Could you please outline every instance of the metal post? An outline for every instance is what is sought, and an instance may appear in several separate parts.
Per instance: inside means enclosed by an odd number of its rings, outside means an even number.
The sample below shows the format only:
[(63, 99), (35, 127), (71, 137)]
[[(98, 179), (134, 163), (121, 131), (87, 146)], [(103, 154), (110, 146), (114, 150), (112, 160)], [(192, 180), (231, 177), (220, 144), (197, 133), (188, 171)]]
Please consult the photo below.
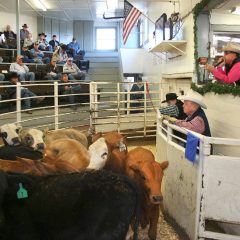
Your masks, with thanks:
[(17, 82), (16, 89), (16, 119), (17, 125), (20, 125), (21, 121), (21, 83), (19, 82)]
[(19, 22), (19, 15), (20, 11), (19, 13), (20, 8), (18, 7), (20, 7), (19, 2), (19, 0), (16, 0), (16, 26), (17, 42), (17, 55), (20, 55), (21, 50), (20, 47), (20, 37)]
[(117, 125), (118, 133), (120, 133), (120, 85), (118, 81), (117, 86), (117, 117), (118, 115), (117, 120)]
[(144, 86), (144, 137), (146, 137), (146, 121), (147, 107), (147, 84), (145, 81)]
[(130, 113), (130, 109), (129, 111), (130, 105), (130, 85), (128, 82), (128, 86), (127, 84), (128, 88), (127, 95), (127, 115), (131, 114)]
[(59, 111), (58, 96), (58, 82), (56, 81), (54, 81), (54, 109), (55, 123), (54, 121), (55, 125), (55, 129), (56, 131), (59, 127)]
[(93, 111), (92, 113), (93, 107), (93, 99), (94, 101), (93, 96), (94, 96), (93, 93), (94, 91), (93, 86), (93, 82), (90, 82), (90, 102), (89, 106), (90, 116), (90, 129), (93, 129)]

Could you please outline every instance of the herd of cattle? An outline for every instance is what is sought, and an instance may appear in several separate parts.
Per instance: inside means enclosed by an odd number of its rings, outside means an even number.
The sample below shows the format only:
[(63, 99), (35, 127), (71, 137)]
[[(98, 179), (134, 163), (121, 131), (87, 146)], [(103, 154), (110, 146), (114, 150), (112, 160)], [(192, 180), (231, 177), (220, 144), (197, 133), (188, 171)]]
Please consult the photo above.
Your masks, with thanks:
[[(92, 136), (90, 142), (86, 135), (75, 129), (66, 129), (43, 132), (37, 129), (22, 129), (14, 124), (6, 124), (0, 127), (0, 134), (4, 143), (0, 150), (0, 239), (7, 240), (96, 240), (111, 240), (138, 239), (138, 224), (144, 229), (149, 224), (148, 235), (150, 240), (155, 240), (157, 236), (157, 224), (159, 216), (159, 205), (162, 200), (161, 185), (164, 170), (168, 165), (167, 161), (160, 163), (156, 162), (152, 152), (142, 147), (137, 147), (128, 151), (126, 140), (122, 135), (116, 132), (98, 133)], [(23, 190), (28, 193), (21, 197), (17, 194)]]

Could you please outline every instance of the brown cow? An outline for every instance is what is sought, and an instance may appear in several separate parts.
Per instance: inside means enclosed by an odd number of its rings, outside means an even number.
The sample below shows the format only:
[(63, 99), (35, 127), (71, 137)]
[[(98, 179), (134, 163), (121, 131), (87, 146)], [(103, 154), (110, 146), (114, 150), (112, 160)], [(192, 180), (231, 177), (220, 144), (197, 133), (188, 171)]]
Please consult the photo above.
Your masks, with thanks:
[(140, 187), (143, 192), (142, 212), (141, 221), (141, 225), (144, 229), (149, 223), (150, 225), (148, 232), (149, 239), (154, 240), (156, 239), (157, 231), (157, 224), (159, 216), (159, 205), (163, 198), (161, 191), (161, 184), (164, 173), (163, 172), (168, 166), (168, 161), (161, 163), (156, 162), (154, 156), (150, 150), (145, 149), (141, 147), (138, 147), (128, 152), (125, 162), (126, 165), (125, 174), (135, 181)]
[(42, 176), (56, 174), (66, 173), (73, 172), (77, 172), (81, 170), (86, 169), (90, 161), (90, 157), (88, 152), (86, 148), (82, 144), (75, 140), (71, 139), (59, 139), (46, 146), (44, 158), (40, 160), (20, 159), (15, 160), (17, 161), (10, 161), (0, 160), (0, 169), (7, 172), (23, 173), (33, 175)]

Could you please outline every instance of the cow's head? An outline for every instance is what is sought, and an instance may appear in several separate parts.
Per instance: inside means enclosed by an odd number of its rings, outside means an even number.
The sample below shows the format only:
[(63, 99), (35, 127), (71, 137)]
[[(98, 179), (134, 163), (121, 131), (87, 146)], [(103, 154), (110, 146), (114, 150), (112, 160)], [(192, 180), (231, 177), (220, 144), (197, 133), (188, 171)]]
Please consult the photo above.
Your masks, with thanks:
[(16, 125), (17, 124), (5, 124), (0, 127), (0, 134), (6, 146), (7, 145), (12, 146), (16, 146), (20, 144), (20, 141), (19, 132), (21, 129), (21, 127)]
[(20, 131), (20, 136), (22, 144), (26, 146), (30, 147), (37, 151), (43, 151), (45, 147), (45, 145), (43, 139), (43, 132), (41, 130), (35, 129), (31, 128), (33, 129), (24, 129)]
[(99, 138), (99, 139), (89, 146), (89, 150), (88, 151), (90, 155), (90, 163), (88, 167), (89, 168), (98, 169), (102, 169), (105, 165), (106, 162), (108, 158), (108, 147), (106, 142), (104, 138)]
[(146, 161), (139, 161), (137, 162), (132, 164), (128, 167), (134, 171), (135, 175), (143, 188), (148, 195), (150, 202), (154, 204), (159, 204), (163, 199), (162, 193), (161, 190), (161, 184), (164, 173), (163, 172), (168, 166), (169, 162), (168, 161), (162, 162), (164, 163), (159, 163), (155, 161), (150, 162)]

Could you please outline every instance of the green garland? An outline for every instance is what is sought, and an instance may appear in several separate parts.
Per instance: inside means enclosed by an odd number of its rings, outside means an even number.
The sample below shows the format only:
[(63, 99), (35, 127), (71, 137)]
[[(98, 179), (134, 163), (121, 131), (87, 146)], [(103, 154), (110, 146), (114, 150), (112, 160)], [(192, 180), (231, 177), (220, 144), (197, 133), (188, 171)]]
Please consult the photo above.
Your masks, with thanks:
[(240, 86), (236, 86), (232, 84), (224, 84), (216, 82), (214, 83), (208, 83), (199, 87), (196, 84), (192, 83), (191, 88), (195, 91), (203, 95), (207, 93), (212, 92), (216, 94), (229, 94), (240, 97)]
[(197, 18), (200, 12), (202, 12), (202, 11), (207, 4), (213, 0), (202, 0), (200, 3), (196, 4), (194, 8), (193, 9), (194, 26), (193, 31), (194, 29), (194, 49), (195, 67), (198, 81), (199, 79), (200, 81), (200, 75), (198, 59), (199, 58), (198, 53), (198, 46), (197, 29), (198, 31), (197, 24)]

